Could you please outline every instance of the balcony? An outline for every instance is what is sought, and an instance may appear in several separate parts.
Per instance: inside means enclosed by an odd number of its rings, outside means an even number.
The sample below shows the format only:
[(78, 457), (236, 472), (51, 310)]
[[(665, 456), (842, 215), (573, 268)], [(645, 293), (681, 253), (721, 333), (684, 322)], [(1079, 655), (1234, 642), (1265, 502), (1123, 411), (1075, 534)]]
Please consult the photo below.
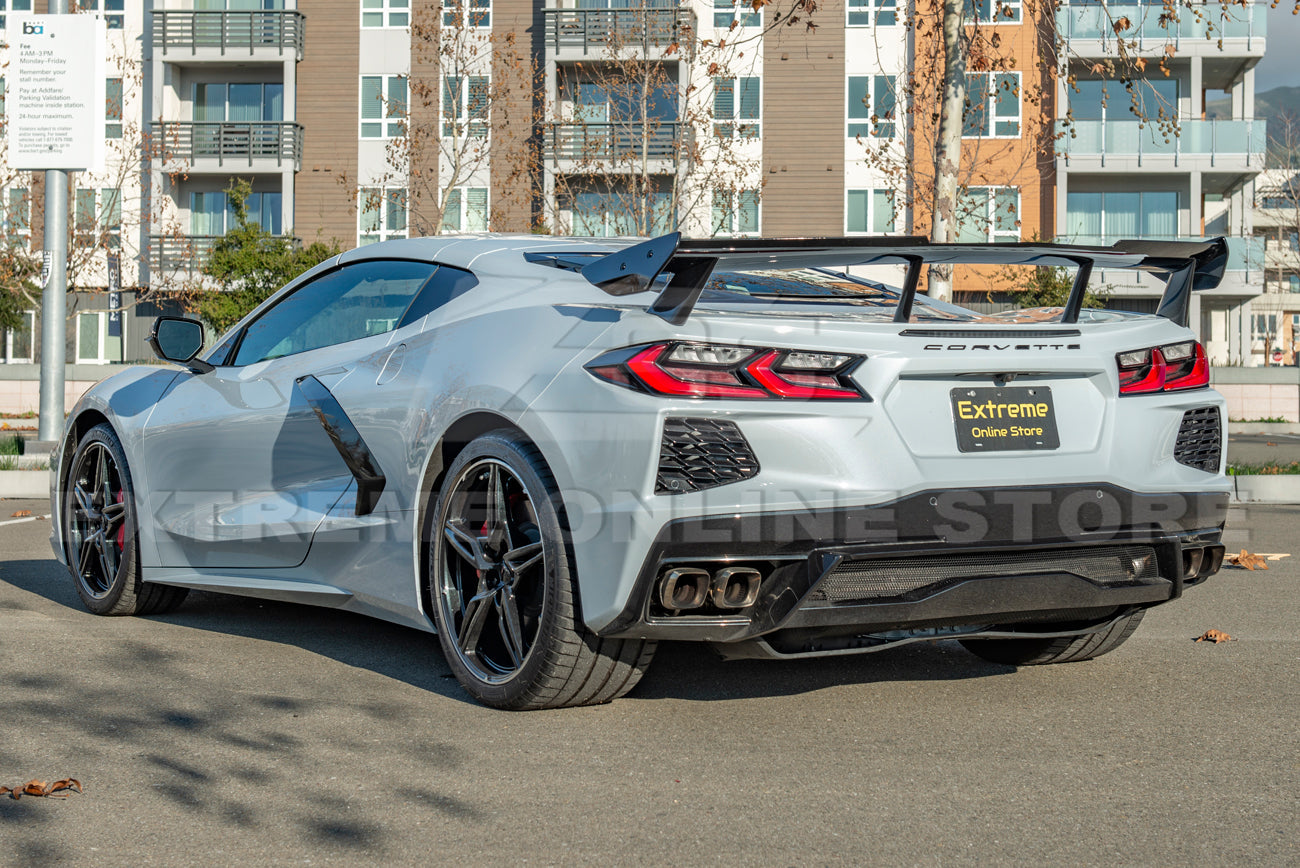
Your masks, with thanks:
[(666, 56), (668, 48), (682, 41), (684, 31), (693, 27), (693, 16), (689, 9), (672, 7), (654, 8), (600, 9), (545, 9), (545, 44), (556, 60), (590, 58), (592, 54), (603, 53), (613, 59), (628, 51), (639, 51), (642, 56)]
[(671, 121), (648, 124), (634, 123), (585, 123), (553, 124), (544, 128), (544, 145), (546, 157), (553, 163), (569, 163), (571, 168), (608, 172), (633, 171), (639, 168), (643, 159), (656, 164), (652, 169), (662, 170), (676, 158), (685, 126)]
[(1059, 120), (1057, 152), (1071, 170), (1084, 171), (1105, 168), (1120, 171), (1187, 169), (1239, 171), (1263, 169), (1266, 144), (1266, 123), (1262, 120), (1185, 120), (1180, 122), (1178, 134), (1164, 134), (1155, 124), (1130, 121), (1075, 121), (1068, 126)]
[[(214, 244), (224, 236), (212, 235), (167, 235), (149, 235), (149, 261), (151, 271), (156, 275), (178, 276), (182, 274), (198, 277), (202, 276), (202, 269), (207, 262), (211, 250)], [(291, 236), (276, 236), (287, 238), (297, 245), (299, 240)]]
[[(1242, 5), (1211, 3), (1188, 6), (1176, 5), (1179, 20), (1161, 22), (1167, 11), (1163, 5), (1103, 5), (1092, 3), (1061, 6), (1057, 13), (1058, 33), (1069, 42), (1070, 51), (1079, 56), (1103, 56), (1117, 52), (1117, 41), (1136, 42), (1136, 53), (1164, 52), (1165, 46), (1171, 43), (1179, 54), (1196, 53), (1222, 55), (1263, 55), (1265, 46), (1267, 2), (1248, 2)], [(1116, 34), (1114, 24), (1126, 18), (1130, 26)]]
[(248, 56), (258, 59), (282, 59), (287, 52), (296, 60), (302, 60), (304, 43), (304, 16), (295, 10), (229, 11), (153, 10), (153, 44), (168, 61), (177, 62), (179, 54), (195, 60), (217, 60), (230, 59), (227, 55)]
[(303, 128), (294, 122), (155, 122), (152, 127), (156, 145), (161, 149), (165, 163), (185, 163), (191, 171), (227, 172), (233, 167), (249, 167), (252, 171), (281, 172), (287, 167), (297, 172), (301, 162)]

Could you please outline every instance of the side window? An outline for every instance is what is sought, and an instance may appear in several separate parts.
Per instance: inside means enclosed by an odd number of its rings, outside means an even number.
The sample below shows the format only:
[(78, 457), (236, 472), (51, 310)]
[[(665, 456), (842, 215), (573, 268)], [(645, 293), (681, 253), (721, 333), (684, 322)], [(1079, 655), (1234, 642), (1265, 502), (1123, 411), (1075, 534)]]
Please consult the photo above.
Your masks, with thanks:
[(388, 332), (395, 328), (422, 287), (437, 268), (435, 264), (407, 261), (368, 261), (346, 266), (323, 275), (304, 285), (263, 313), (246, 328), (233, 363), (237, 367)]
[(427, 281), (403, 316), (399, 325), (406, 325), (417, 320), (463, 294), (478, 284), (478, 280), (471, 272), (457, 268), (441, 265), (431, 279)]

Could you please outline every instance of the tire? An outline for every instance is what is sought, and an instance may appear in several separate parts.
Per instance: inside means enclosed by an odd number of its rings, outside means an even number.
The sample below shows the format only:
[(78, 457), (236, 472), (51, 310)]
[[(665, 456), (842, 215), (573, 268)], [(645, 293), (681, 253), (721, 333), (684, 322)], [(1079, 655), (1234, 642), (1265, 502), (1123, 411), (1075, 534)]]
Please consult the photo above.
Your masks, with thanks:
[(1141, 623), (1145, 610), (1137, 610), (1117, 620), (1107, 628), (1098, 632), (1079, 636), (1035, 639), (968, 639), (959, 641), (970, 652), (988, 661), (1011, 666), (1038, 665), (1084, 661), (1100, 656), (1116, 649), (1130, 637)]
[(464, 689), (482, 704), (501, 709), (528, 710), (606, 703), (629, 692), (645, 672), (656, 648), (654, 641), (603, 639), (588, 631), (581, 622), (574, 564), (567, 540), (567, 529), (555, 481), (537, 448), (515, 431), (497, 430), (476, 438), (454, 460), (437, 495), (430, 522), (428, 580), (435, 624), (446, 660)]
[(187, 595), (187, 589), (146, 583), (141, 580), (136, 503), (128, 464), (120, 441), (109, 424), (100, 424), (89, 430), (77, 444), (63, 491), (62, 527), (65, 550), (78, 594), (88, 611), (101, 615), (157, 615), (177, 608)]

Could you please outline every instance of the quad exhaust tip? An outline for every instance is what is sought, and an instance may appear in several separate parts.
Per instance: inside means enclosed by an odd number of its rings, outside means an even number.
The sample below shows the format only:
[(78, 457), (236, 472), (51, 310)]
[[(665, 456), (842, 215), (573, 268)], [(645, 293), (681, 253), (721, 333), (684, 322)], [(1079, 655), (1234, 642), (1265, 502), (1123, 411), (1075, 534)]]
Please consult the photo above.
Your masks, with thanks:
[(702, 569), (690, 567), (681, 567), (668, 570), (660, 580), (660, 603), (668, 610), (677, 611), (701, 608), (708, 598), (711, 581), (710, 573)]
[(707, 570), (696, 567), (676, 567), (666, 571), (661, 577), (659, 585), (659, 601), (666, 610), (677, 612), (701, 608), (710, 601), (716, 609), (735, 610), (751, 607), (758, 599), (762, 576), (758, 570), (751, 567), (724, 567), (711, 574)]
[(762, 577), (758, 570), (748, 567), (728, 567), (715, 572), (711, 587), (711, 597), (715, 606), (721, 609), (741, 609), (751, 606), (757, 601)]

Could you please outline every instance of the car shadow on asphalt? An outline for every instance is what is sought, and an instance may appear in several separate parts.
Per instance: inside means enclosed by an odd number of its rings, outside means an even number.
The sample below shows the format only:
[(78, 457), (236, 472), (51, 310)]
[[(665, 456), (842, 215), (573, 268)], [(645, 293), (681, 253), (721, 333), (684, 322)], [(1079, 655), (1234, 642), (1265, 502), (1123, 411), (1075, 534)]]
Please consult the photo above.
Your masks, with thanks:
[[(964, 651), (956, 641), (920, 643), (881, 652), (798, 660), (725, 660), (708, 644), (662, 642), (645, 678), (629, 695), (636, 699), (729, 700), (806, 693), (848, 684), (950, 680), (988, 677), (1014, 672), (1015, 668), (986, 662)], [(460, 702), (472, 702), (455, 681), (433, 634), (338, 610), (193, 590), (176, 612), (147, 618), (181, 627), (297, 647), (350, 666), (372, 672)], [(63, 567), (52, 561), (10, 561), (2, 580), (82, 614), (84, 609)]]

